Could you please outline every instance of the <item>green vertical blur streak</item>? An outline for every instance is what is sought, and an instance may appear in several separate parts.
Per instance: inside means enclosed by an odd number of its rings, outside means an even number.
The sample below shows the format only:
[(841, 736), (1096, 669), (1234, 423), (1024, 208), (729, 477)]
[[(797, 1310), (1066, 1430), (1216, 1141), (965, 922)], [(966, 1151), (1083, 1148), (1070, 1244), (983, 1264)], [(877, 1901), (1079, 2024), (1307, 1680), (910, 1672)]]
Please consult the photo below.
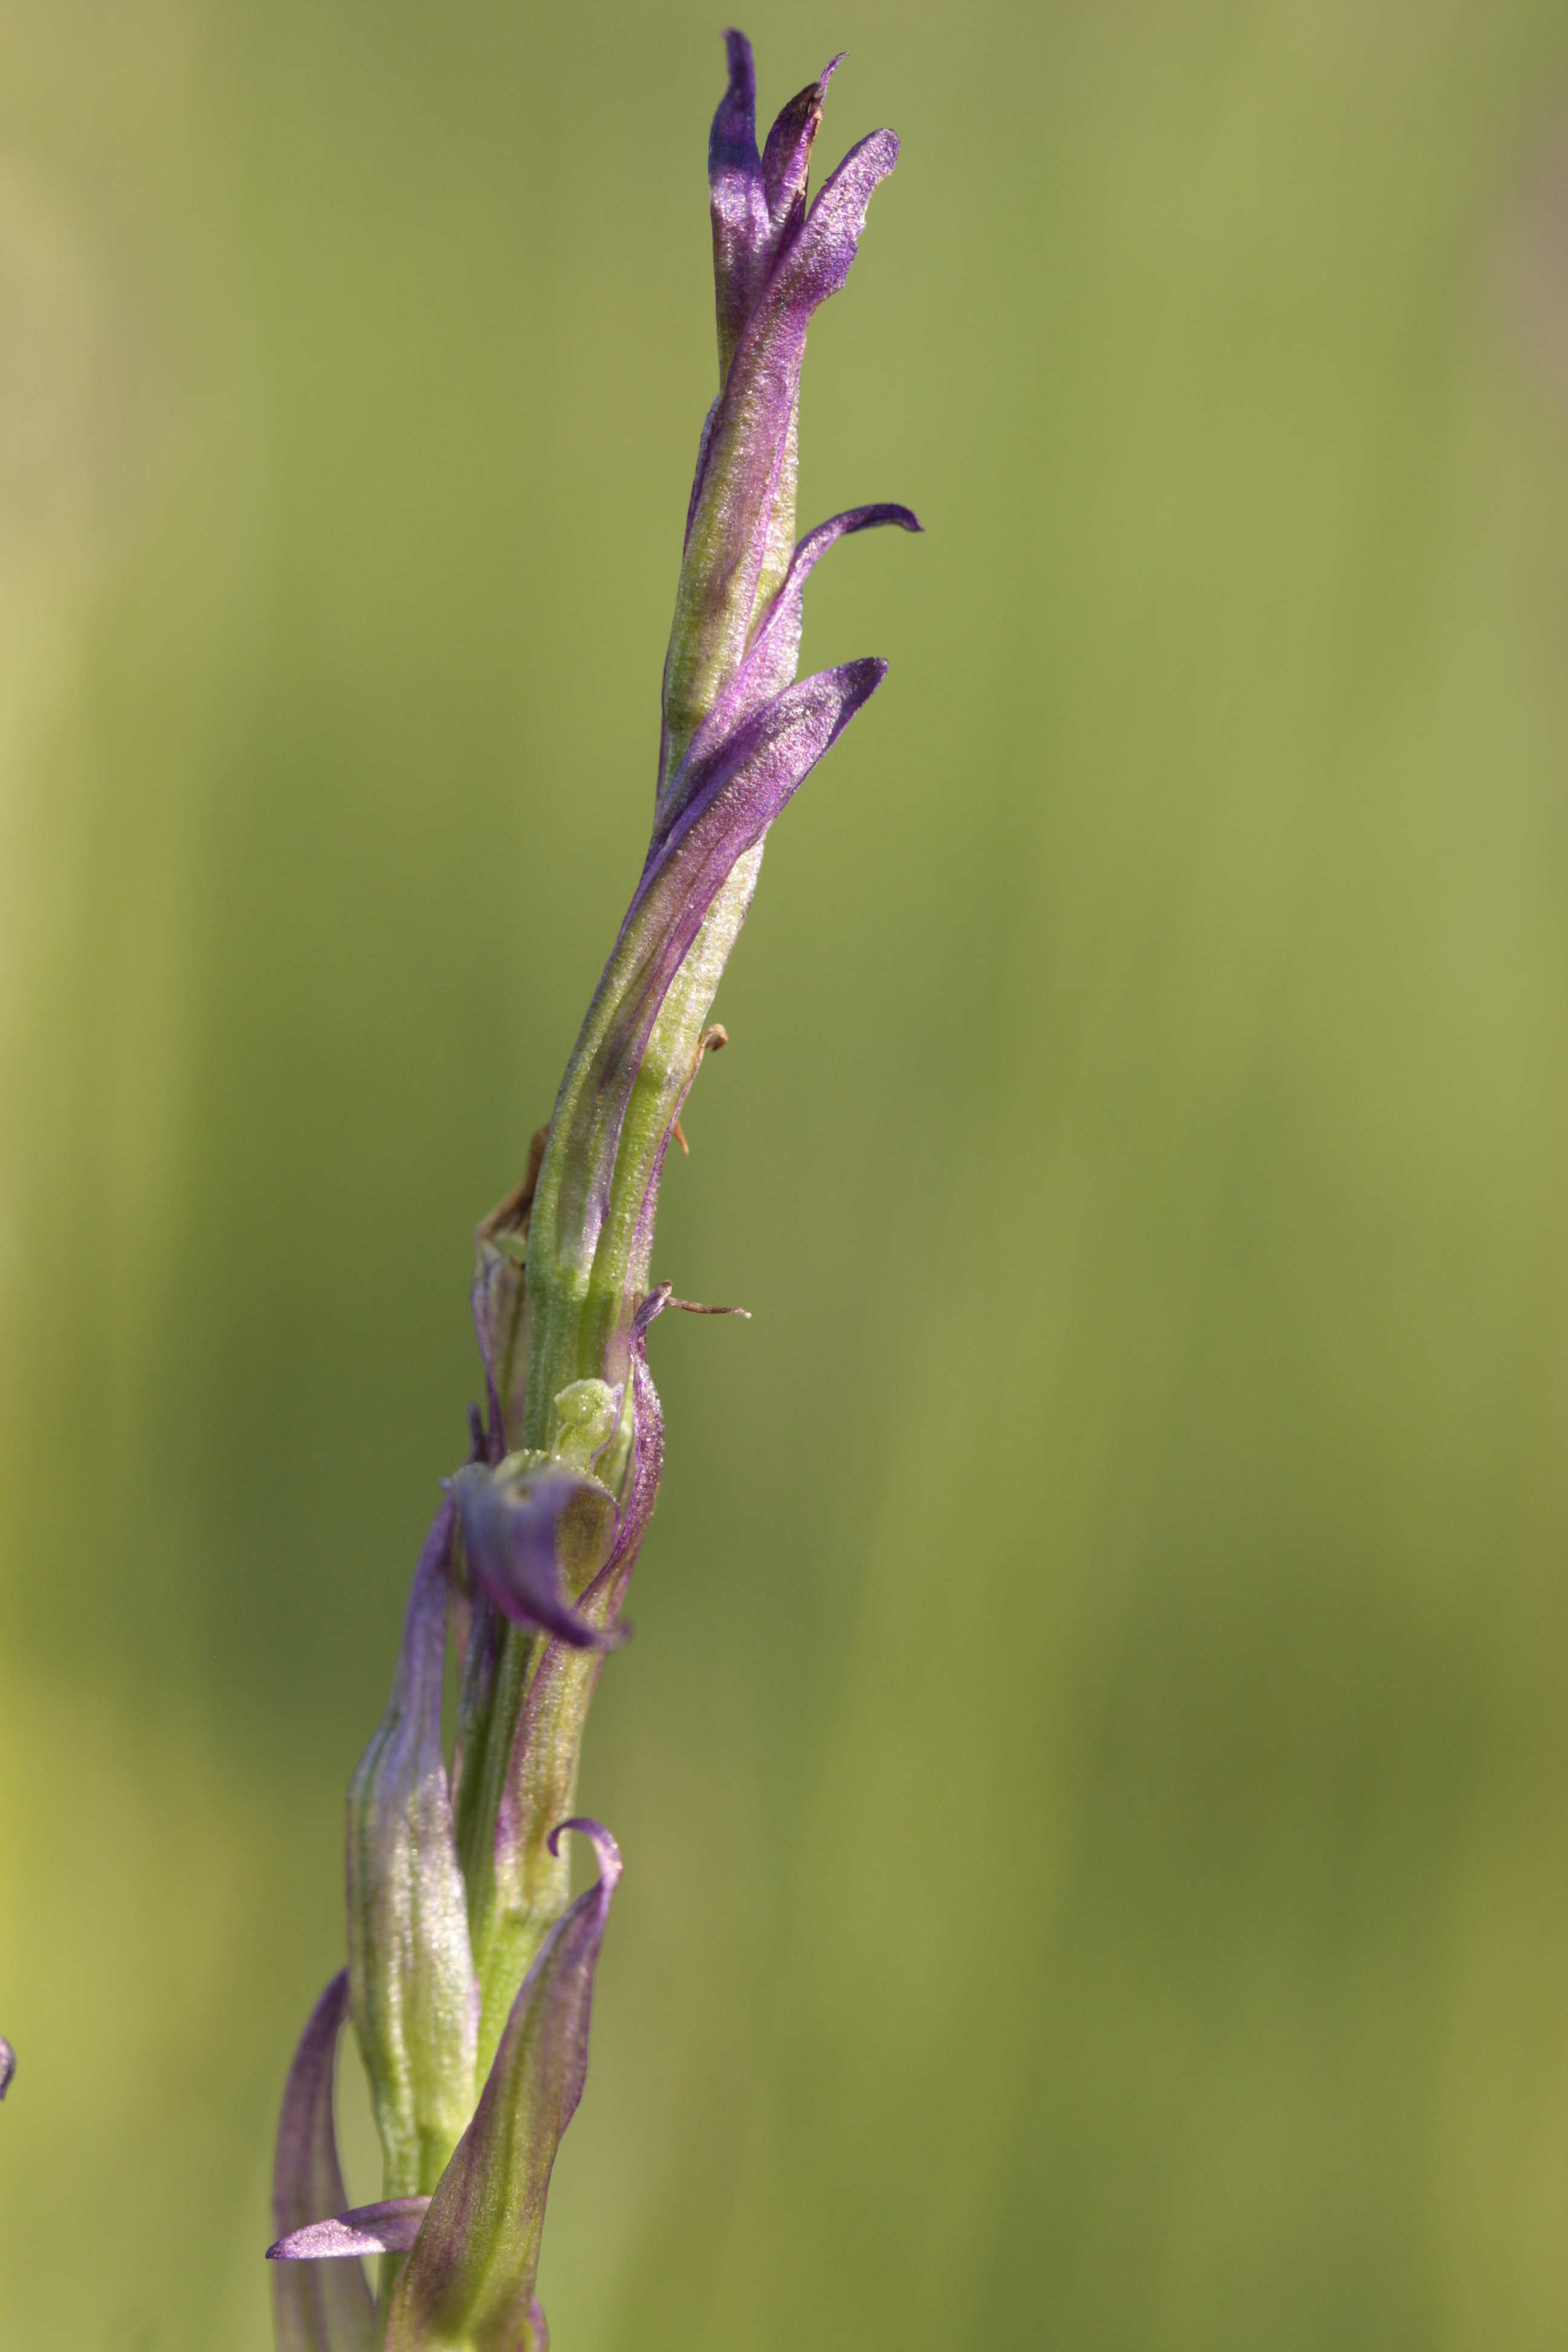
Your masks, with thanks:
[[(756, 1320), (657, 1328), (671, 1467), (633, 1603), (639, 1640), (605, 1672), (581, 1792), (626, 1849), (586, 2100), (558, 2168), (541, 2289), (563, 2347), (1175, 2347), (1556, 2348), (1568, 2326), (1568, 1843), (1564, 915), (1568, 37), (1546, 6), (817, 7), (750, 22), (775, 103), (842, 46), (823, 160), (882, 120), (906, 141), (849, 288), (816, 327), (804, 389), (801, 518), (907, 497), (927, 539), (843, 548), (812, 582), (807, 662), (887, 653), (889, 685), (781, 824), (720, 1012), (735, 1041), (693, 1094), (655, 1270)], [(260, 2352), (268, 2133), (292, 2038), (341, 1955), (341, 1791), (384, 1701), (407, 1576), (476, 1378), (464, 1307), (470, 1225), (519, 1174), (634, 878), (655, 782), (658, 671), (711, 352), (702, 146), (721, 70), (716, 25), (691, 11), (10, 1), (0, 185), (0, 2021), (22, 2063), (0, 2121), (0, 2335), (49, 2352)]]

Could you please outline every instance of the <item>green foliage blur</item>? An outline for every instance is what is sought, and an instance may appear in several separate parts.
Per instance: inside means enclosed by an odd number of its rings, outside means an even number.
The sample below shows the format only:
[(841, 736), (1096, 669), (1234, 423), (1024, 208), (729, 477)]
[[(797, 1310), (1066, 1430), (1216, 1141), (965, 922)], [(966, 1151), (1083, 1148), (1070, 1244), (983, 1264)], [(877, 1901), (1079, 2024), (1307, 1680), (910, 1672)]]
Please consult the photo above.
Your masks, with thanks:
[[(847, 289), (814, 328), (803, 395), (802, 526), (861, 499), (908, 499), (929, 529), (845, 546), (811, 583), (806, 663), (885, 653), (891, 678), (781, 824), (719, 1009), (735, 1043), (700, 1078), (667, 1186), (656, 1272), (753, 1322), (662, 1321), (652, 1351), (671, 1433), (665, 1495), (590, 1730), (583, 1796), (625, 1846), (585, 2103), (559, 2163), (540, 2284), (560, 2352), (1559, 2352), (1568, 2316), (1568, 19), (1546, 0), (807, 1), (751, 16), (767, 112), (845, 46), (819, 155), (888, 121), (906, 142)], [(471, 1227), (519, 1175), (641, 859), (657, 757), (658, 682), (698, 426), (715, 383), (703, 152), (723, 73), (719, 21), (698, 8), (456, 0), (5, 0), (0, 174), (0, 2021), (20, 2061), (0, 2122), (0, 2343), (41, 2352), (264, 2352), (269, 2135), (293, 2040), (341, 1952), (342, 1791), (384, 1701), (412, 1559), (477, 1380), (466, 1305)], [(362, 2093), (348, 2085), (350, 2187), (375, 2193)]]

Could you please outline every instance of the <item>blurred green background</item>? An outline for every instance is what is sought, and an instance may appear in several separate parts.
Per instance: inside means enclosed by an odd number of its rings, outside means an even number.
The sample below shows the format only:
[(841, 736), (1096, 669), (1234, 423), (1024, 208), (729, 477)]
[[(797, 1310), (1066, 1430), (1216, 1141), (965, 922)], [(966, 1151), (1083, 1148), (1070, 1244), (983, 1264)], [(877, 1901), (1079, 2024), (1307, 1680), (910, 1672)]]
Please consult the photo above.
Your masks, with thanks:
[[(757, 1319), (658, 1328), (672, 1449), (662, 1505), (590, 1732), (583, 1796), (626, 1846), (586, 2101), (559, 2164), (541, 2284), (561, 2352), (1550, 2347), (1568, 2336), (1568, 17), (1545, 0), (1110, 0), (1103, 6), (814, 1), (751, 15), (768, 112), (844, 46), (821, 153), (886, 121), (906, 140), (847, 291), (818, 319), (805, 380), (802, 524), (863, 499), (908, 498), (929, 531), (843, 549), (812, 583), (807, 663), (886, 653), (889, 684), (782, 823), (721, 1005), (735, 1048), (702, 1077), (667, 1192), (656, 1271)], [(714, 367), (702, 155), (723, 68), (704, 9), (393, 0), (5, 0), (0, 152), (0, 2011), (21, 2067), (0, 2122), (0, 2341), (38, 2352), (263, 2352), (269, 2131), (293, 2039), (341, 1950), (341, 1791), (384, 1702), (411, 1560), (476, 1380), (466, 1308), (470, 1227), (518, 1176), (641, 857), (683, 504)], [(349, 2087), (351, 2188), (374, 2194), (361, 2094)]]

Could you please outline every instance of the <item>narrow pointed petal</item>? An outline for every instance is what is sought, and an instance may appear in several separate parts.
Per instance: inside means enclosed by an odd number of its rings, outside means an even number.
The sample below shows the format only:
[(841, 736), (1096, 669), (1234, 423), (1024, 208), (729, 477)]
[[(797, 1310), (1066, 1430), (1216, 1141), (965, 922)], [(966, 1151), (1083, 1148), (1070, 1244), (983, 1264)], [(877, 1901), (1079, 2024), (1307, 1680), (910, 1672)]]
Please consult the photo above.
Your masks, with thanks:
[(397, 2198), (432, 2189), (472, 2111), (479, 1999), (442, 1745), (441, 1707), (449, 1582), (447, 1570), (456, 1527), (455, 1506), (442, 1502), (414, 1576), (397, 1675), (388, 1711), (350, 1783), (347, 1850), (350, 1966), (354, 2020), (385, 2158), (385, 2187)]
[(584, 1620), (571, 1604), (562, 1570), (563, 1526), (574, 1506), (610, 1500), (596, 1480), (565, 1469), (548, 1470), (520, 1485), (483, 1465), (468, 1465), (446, 1483), (460, 1514), (465, 1552), (474, 1579), (491, 1603), (515, 1623), (548, 1633), (577, 1648), (604, 1648), (612, 1637)]
[(408, 2251), (414, 2243), (431, 2199), (427, 2195), (391, 2200), (349, 2210), (288, 2233), (267, 2250), (268, 2261), (310, 2262)]
[(808, 85), (786, 103), (770, 130), (762, 158), (763, 189), (775, 250), (778, 239), (805, 197), (812, 147), (821, 122), (827, 87), (846, 52), (835, 57), (814, 83)]
[[(282, 2102), (275, 2154), (272, 2201), (274, 2225), (280, 2240), (348, 2202), (336, 2146), (332, 2097), (337, 2042), (350, 2006), (347, 1971), (333, 1978), (309, 2020), (290, 2068)], [(363, 2272), (356, 2263), (321, 2271), (283, 2267), (273, 2273), (272, 2284), (277, 2352), (374, 2352), (375, 2326), (374, 2303)]]
[[(847, 510), (816, 527), (798, 542), (784, 582), (740, 667), (693, 738), (683, 766), (688, 774), (701, 768), (742, 722), (794, 681), (799, 657), (805, 583), (824, 555), (843, 538), (879, 526), (895, 525), (918, 534), (923, 528), (911, 509), (895, 503), (879, 503)], [(687, 777), (675, 777), (655, 838), (667, 830), (688, 791)]]
[(11, 2044), (5, 2037), (0, 2036), (0, 2101), (3, 2101), (15, 2077), (16, 2070), (16, 2055)]
[(743, 656), (760, 602), (770, 598), (784, 568), (793, 534), (793, 491), (788, 502), (788, 536), (770, 585), (764, 570), (773, 558), (775, 509), (789, 466), (807, 327), (817, 307), (843, 286), (855, 256), (872, 193), (896, 164), (899, 141), (886, 129), (858, 143), (824, 184), (795, 236), (786, 239), (737, 344), (703, 454), (701, 481), (685, 550), (663, 688), (666, 740), (660, 772), (664, 783)]
[(431, 2344), (465, 2347), (465, 2352), (513, 2352), (527, 2329), (537, 2328), (533, 2287), (548, 2186), (559, 2143), (580, 2101), (585, 2077), (595, 1971), (621, 1862), (613, 1839), (595, 1822), (574, 1821), (561, 1824), (591, 1836), (598, 1854), (600, 1879), (567, 1911), (540, 1954), (517, 1997), (477, 2111), (433, 2197), (429, 2212), (392, 2296), (385, 2352), (423, 2352)]
[(549, 2352), (550, 2336), (543, 2308), (535, 2298), (531, 2305), (528, 2334), (525, 2339), (523, 2352)]

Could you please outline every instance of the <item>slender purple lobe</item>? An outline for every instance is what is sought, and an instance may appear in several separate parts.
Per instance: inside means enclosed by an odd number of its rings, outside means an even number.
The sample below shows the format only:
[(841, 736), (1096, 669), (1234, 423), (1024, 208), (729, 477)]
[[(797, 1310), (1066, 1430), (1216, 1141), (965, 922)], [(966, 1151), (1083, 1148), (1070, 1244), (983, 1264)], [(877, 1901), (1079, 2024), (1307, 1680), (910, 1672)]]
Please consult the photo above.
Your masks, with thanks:
[(479, 2002), (442, 1742), (442, 1696), (456, 1507), (442, 1501), (414, 1576), (399, 1662), (388, 1711), (355, 1771), (349, 1791), (347, 1850), (349, 1953), (354, 2021), (385, 2159), (388, 2195), (401, 2197), (432, 2189), (472, 2110)]
[(0, 2035), (0, 2101), (3, 2101), (16, 2075), (16, 2064), (15, 2052), (7, 2040)]
[(536, 2298), (531, 2305), (528, 2335), (525, 2339), (523, 2352), (549, 2352), (550, 2336), (544, 2312)]
[(768, 244), (769, 219), (755, 133), (755, 74), (751, 45), (744, 35), (732, 28), (725, 33), (729, 68), (728, 87), (712, 121), (709, 150), (709, 171), (721, 381), (753, 301)]
[[(332, 2103), (336, 2047), (350, 2006), (347, 1971), (332, 1979), (308, 2021), (287, 2080), (278, 2130), (272, 2195), (273, 2221), (280, 2241), (324, 2215), (342, 2210), (347, 2200), (336, 2146)], [(374, 2352), (376, 2334), (374, 2305), (363, 2269), (353, 2264), (326, 2268), (283, 2266), (272, 2274), (277, 2352)]]
[(552, 1843), (567, 1829), (580, 1830), (593, 1840), (599, 1862), (599, 1881), (570, 1906), (538, 1956), (514, 2002), (478, 2109), (433, 2197), (426, 2219), (392, 2295), (384, 2352), (424, 2352), (428, 2344), (462, 2345), (476, 2352), (513, 2352), (536, 2322), (533, 2288), (546, 2198), (556, 2151), (581, 2098), (585, 2077), (595, 1972), (621, 1862), (615, 1842), (598, 1823), (575, 1819), (559, 1825)]
[(593, 1479), (559, 1466), (518, 1481), (480, 1464), (467, 1465), (445, 1483), (460, 1516), (465, 1551), (475, 1580), (492, 1604), (514, 1622), (550, 1634), (575, 1648), (605, 1648), (615, 1638), (591, 1624), (574, 1609), (563, 1580), (560, 1553), (562, 1521), (580, 1497), (602, 1497), (605, 1491)]
[(406, 2252), (414, 2243), (430, 2201), (428, 2195), (390, 2200), (347, 2211), (290, 2232), (268, 2249), (266, 2258), (270, 2261), (302, 2262)]
[(661, 818), (611, 967), (628, 943), (648, 944), (654, 973), (668, 971), (651, 1011), (656, 1014), (669, 981), (737, 860), (757, 845), (805, 778), (885, 678), (888, 664), (868, 657), (813, 674), (773, 696), (681, 772), (680, 790)]

